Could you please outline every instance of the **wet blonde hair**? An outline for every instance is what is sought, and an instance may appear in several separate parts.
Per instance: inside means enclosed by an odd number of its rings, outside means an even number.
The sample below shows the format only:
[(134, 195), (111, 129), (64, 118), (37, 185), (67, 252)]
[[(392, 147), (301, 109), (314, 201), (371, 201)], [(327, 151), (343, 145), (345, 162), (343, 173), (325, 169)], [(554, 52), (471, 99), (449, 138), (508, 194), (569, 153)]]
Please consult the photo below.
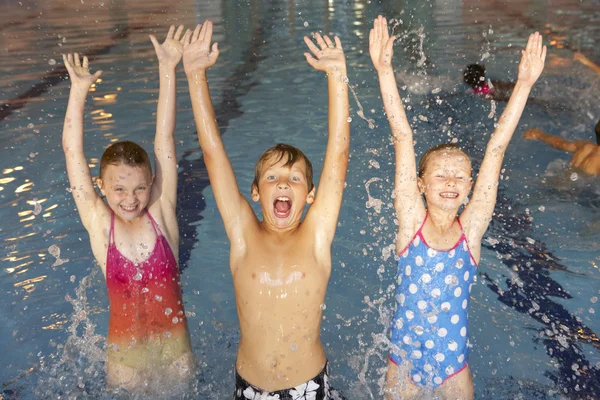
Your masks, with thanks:
[[(277, 144), (264, 152), (257, 161), (255, 168), (255, 177), (251, 186), (258, 188), (258, 183), (263, 170), (281, 161), (284, 157), (288, 159), (283, 166), (291, 168), (297, 161), (304, 160), (306, 167), (305, 177), (308, 184), (309, 193), (314, 188), (313, 179), (313, 173), (312, 164), (303, 152), (297, 148), (293, 146), (285, 144)], [(273, 157), (276, 157), (275, 161), (271, 162), (268, 166), (265, 166), (266, 161)]]
[(470, 165), (471, 163), (470, 157), (457, 145), (452, 143), (446, 143), (437, 145), (427, 150), (422, 156), (419, 163), (418, 172), (418, 177), (422, 178), (424, 174), (426, 169), (427, 163), (433, 154), (440, 152), (449, 151), (458, 152), (463, 154), (469, 162)]

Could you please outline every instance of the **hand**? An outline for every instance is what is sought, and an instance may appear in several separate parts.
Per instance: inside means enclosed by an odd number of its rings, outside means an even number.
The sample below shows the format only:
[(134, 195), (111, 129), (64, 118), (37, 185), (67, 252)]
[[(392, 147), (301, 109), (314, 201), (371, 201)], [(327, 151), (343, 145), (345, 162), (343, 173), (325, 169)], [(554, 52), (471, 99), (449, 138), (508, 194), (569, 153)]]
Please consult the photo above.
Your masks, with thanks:
[(340, 39), (336, 36), (334, 36), (335, 45), (328, 36), (322, 37), (318, 32), (313, 35), (314, 39), (320, 47), (320, 50), (312, 41), (312, 40), (305, 36), (304, 41), (312, 53), (305, 52), (304, 54), (308, 63), (317, 70), (326, 72), (327, 73), (340, 73), (344, 75), (346, 74), (346, 65), (345, 58)]
[(524, 132), (523, 131), (523, 136), (525, 139), (532, 140), (538, 140), (543, 134), (543, 132), (539, 129), (535, 128), (533, 129), (529, 129)]
[(219, 55), (218, 42), (213, 43), (212, 49), (210, 45), (212, 39), (213, 25), (210, 20), (206, 20), (203, 25), (198, 24), (193, 32), (188, 30), (185, 35), (183, 41), (183, 53), (184, 69), (187, 74), (199, 70), (206, 70), (214, 65), (217, 60)]
[(68, 71), (71, 82), (71, 89), (76, 88), (84, 88), (86, 94), (87, 91), (96, 81), (102, 74), (101, 69), (92, 75), (89, 71), (88, 59), (85, 55), (81, 63), (78, 53), (70, 54), (67, 55), (63, 54), (63, 60)]
[(518, 74), (518, 81), (524, 84), (531, 86), (537, 81), (543, 69), (546, 56), (546, 45), (542, 46), (542, 36), (537, 32), (530, 35), (526, 48), (522, 52), (522, 57), (519, 65)]
[(168, 67), (175, 68), (181, 59), (183, 52), (183, 44), (184, 38), (181, 37), (183, 30), (183, 25), (179, 26), (175, 32), (175, 25), (171, 25), (166, 38), (161, 46), (154, 35), (149, 35), (155, 50), (160, 65)]
[(393, 70), (392, 66), (393, 46), (396, 36), (389, 36), (387, 22), (385, 18), (379, 15), (374, 21), (373, 29), (370, 30), (369, 39), (369, 51), (374, 67), (378, 72), (391, 71)]

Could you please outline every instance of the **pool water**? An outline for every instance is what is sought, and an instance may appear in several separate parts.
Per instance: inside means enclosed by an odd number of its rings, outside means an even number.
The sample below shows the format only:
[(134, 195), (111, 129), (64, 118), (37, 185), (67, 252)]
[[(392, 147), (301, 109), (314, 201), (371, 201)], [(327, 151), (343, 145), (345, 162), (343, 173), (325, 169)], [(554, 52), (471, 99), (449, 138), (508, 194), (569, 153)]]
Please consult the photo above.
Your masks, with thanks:
[[(114, 141), (128, 139), (152, 149), (158, 88), (157, 61), (147, 34), (163, 38), (170, 24), (194, 25), (212, 19), (221, 52), (217, 65), (208, 72), (211, 91), (221, 132), (242, 191), (248, 195), (255, 161), (266, 148), (281, 141), (304, 149), (317, 171), (321, 171), (327, 132), (326, 78), (306, 65), (302, 37), (318, 30), (339, 35), (345, 49), (351, 88), (352, 142), (347, 187), (332, 252), (333, 266), (323, 315), (322, 338), (331, 366), (332, 384), (349, 399), (380, 399), (385, 370), (396, 268), (392, 246), (396, 229), (392, 204), (393, 148), (368, 50), (368, 31), (378, 13), (393, 19), (400, 39), (395, 48), (394, 63), (420, 154), (433, 144), (455, 140), (470, 154), (477, 169), (493, 126), (505, 106), (468, 95), (460, 77), (466, 63), (485, 62), (490, 79), (515, 80), (520, 51), (529, 33), (539, 29), (549, 47), (545, 71), (535, 87), (505, 158), (496, 213), (484, 240), (477, 284), (473, 287), (470, 315), (471, 367), (477, 398), (500, 399), (595, 398), (600, 392), (600, 306), (600, 181), (569, 169), (567, 154), (521, 138), (523, 130), (535, 127), (570, 139), (593, 140), (593, 128), (600, 115), (598, 106), (599, 76), (572, 58), (577, 50), (600, 65), (600, 1), (551, 1), (326, 1), (88, 0), (0, 1), (3, 52), (0, 56), (0, 120), (3, 138), (0, 166), (0, 239), (5, 250), (0, 263), (0, 359), (0, 398), (122, 398), (126, 395), (105, 392), (104, 360), (108, 313), (106, 290), (68, 188), (61, 137), (69, 87), (60, 54), (75, 51), (89, 55), (92, 70), (102, 69), (105, 75), (88, 98), (86, 113), (86, 154), (95, 175), (103, 149)], [(199, 365), (196, 388), (185, 393), (162, 393), (157, 398), (229, 399), (239, 332), (232, 282), (228, 266), (228, 242), (216, 205), (196, 137), (185, 76), (180, 67), (176, 137), (179, 165), (180, 266), (194, 352)]]

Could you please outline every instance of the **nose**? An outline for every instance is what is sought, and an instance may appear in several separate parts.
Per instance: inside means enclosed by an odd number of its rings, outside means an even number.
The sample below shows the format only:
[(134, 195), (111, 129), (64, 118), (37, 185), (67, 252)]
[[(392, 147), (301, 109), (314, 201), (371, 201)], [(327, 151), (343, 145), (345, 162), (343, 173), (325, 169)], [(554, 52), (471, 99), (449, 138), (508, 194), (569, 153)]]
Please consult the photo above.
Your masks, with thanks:
[(287, 189), (289, 186), (287, 181), (281, 180), (280, 180), (277, 185), (278, 188), (281, 189)]

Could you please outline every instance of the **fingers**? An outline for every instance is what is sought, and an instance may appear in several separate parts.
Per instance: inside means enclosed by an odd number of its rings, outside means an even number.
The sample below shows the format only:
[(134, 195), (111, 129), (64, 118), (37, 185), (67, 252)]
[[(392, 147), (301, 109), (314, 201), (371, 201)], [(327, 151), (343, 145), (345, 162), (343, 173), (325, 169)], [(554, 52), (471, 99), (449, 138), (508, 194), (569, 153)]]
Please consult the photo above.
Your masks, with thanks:
[(216, 41), (215, 43), (213, 43), (211, 51), (213, 54), (214, 52), (217, 57), (218, 57), (219, 53), (218, 44)]
[(202, 27), (200, 34), (200, 40), (205, 41), (207, 40), (210, 41), (212, 37), (213, 28), (213, 24), (210, 20), (206, 20)]
[(318, 60), (313, 57), (310, 53), (306, 53), (305, 51), (304, 55), (308, 63), (315, 69), (318, 62)]
[(335, 43), (336, 47), (337, 48), (341, 50), (343, 50), (342, 47), (341, 41), (338, 36), (334, 36)]
[(173, 35), (175, 31), (175, 26), (173, 25), (172, 24), (169, 28), (166, 38), (169, 39), (173, 39)]
[(324, 40), (325, 42), (327, 47), (329, 48), (333, 48), (334, 46), (334, 45), (330, 38), (326, 35), (324, 36)]
[(97, 79), (101, 76), (103, 72), (102, 70), (98, 70), (95, 74), (94, 72), (93, 79), (94, 77), (94, 81), (95, 83)]
[(183, 25), (179, 25), (179, 26), (173, 37), (174, 40), (180, 41), (183, 31), (184, 27)]
[(321, 50), (325, 50), (323, 49), (327, 48), (327, 44), (319, 32), (315, 32), (313, 35), (314, 38), (317, 43), (321, 49)]
[(87, 69), (90, 67), (88, 67), (89, 65), (87, 56), (84, 56), (83, 59), (83, 68)]
[[(305, 36), (304, 39), (304, 41), (311, 52), (315, 55), (319, 54), (322, 51), (318, 49), (312, 41), (312, 40)], [(310, 65), (310, 62), (309, 63)]]
[(191, 40), (192, 43), (198, 40), (202, 26), (201, 24), (198, 24), (194, 30), (192, 35)]
[(547, 47), (544, 45), (542, 49), (542, 53), (541, 58), (542, 62), (545, 62), (547, 51)]
[(82, 66), (81, 65), (81, 63), (79, 58), (79, 54), (78, 53), (74, 53), (74, 65), (78, 67)]
[(188, 29), (185, 34), (183, 38), (181, 39), (185, 49), (190, 44), (190, 40), (192, 36), (193, 32), (189, 29)]
[(154, 35), (149, 35), (149, 37), (155, 49), (155, 51), (158, 51), (159, 47), (160, 49), (160, 45), (159, 43)]

